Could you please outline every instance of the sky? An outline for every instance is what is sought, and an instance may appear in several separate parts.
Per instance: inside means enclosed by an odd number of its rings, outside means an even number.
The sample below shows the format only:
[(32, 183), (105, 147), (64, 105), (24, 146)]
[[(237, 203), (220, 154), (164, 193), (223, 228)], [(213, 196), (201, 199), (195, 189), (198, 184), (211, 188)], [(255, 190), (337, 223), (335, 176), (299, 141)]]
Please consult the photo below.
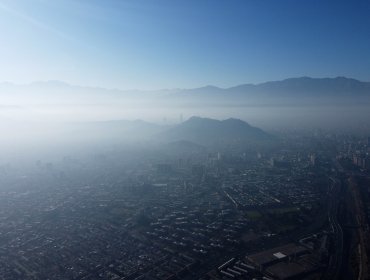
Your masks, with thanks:
[(370, 82), (370, 1), (366, 0), (232, 0), (145, 0), (0, 0), (0, 82), (27, 83), (35, 81), (58, 80), (77, 85), (127, 89), (191, 88), (209, 85), (228, 87), (245, 83), (254, 83), (300, 76), (323, 77), (345, 76)]

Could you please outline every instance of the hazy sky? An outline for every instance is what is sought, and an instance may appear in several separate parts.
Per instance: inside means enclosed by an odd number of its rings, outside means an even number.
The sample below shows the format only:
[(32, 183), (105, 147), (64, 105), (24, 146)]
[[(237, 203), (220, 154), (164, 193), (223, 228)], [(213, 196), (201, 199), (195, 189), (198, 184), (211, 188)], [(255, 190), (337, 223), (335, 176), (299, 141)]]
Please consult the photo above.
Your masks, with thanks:
[(74, 84), (109, 87), (149, 89), (183, 87), (195, 87), (210, 84), (221, 86), (230, 86), (243, 83), (267, 81), (305, 75), (314, 77), (333, 76), (345, 76), (370, 81), (370, 0), (331, 1), (321, 0), (232, 0), (145, 0), (120, 0), (0, 0), (0, 81), (23, 83), (40, 80), (61, 80)]

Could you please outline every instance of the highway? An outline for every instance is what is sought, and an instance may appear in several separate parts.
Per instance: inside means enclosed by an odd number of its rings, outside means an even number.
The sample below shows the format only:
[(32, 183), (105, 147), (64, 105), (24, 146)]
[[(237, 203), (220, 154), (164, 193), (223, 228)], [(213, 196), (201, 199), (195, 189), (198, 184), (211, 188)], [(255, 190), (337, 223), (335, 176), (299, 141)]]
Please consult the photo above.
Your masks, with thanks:
[(363, 204), (359, 190), (359, 186), (356, 184), (355, 180), (351, 177), (348, 181), (352, 193), (354, 204), (354, 208), (357, 226), (356, 228), (358, 236), (358, 253), (357, 251), (358, 259), (358, 263), (359, 269), (358, 276), (357, 280), (368, 279), (368, 256), (366, 251), (367, 241), (367, 234), (368, 234), (366, 218), (363, 209)]
[(343, 244), (343, 231), (341, 226), (338, 221), (338, 207), (340, 198), (342, 193), (341, 186), (341, 182), (335, 178), (329, 177), (331, 184), (329, 188), (328, 197), (328, 218), (332, 233), (335, 246), (334, 247), (334, 252), (331, 256), (326, 274), (325, 279), (339, 279), (339, 274), (342, 266)]

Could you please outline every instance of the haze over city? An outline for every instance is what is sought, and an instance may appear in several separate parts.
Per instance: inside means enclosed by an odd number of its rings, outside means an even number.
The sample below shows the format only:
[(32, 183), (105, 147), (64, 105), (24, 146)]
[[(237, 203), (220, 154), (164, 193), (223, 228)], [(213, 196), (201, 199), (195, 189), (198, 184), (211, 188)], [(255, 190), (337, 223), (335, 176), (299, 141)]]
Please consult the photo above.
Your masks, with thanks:
[(0, 0), (0, 279), (13, 280), (63, 279), (162, 280), (294, 280), (370, 279), (370, 186), (370, 2), (366, 0), (283, 0), (279, 1), (173, 0)]

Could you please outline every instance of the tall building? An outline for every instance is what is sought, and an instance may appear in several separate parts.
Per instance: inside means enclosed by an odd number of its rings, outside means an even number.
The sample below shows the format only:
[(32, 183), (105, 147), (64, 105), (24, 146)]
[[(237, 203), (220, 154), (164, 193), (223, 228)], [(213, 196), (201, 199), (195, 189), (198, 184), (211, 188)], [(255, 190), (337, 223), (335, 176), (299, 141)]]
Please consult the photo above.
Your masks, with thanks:
[(316, 157), (313, 153), (310, 157), (310, 162), (312, 166), (315, 166), (316, 164)]

